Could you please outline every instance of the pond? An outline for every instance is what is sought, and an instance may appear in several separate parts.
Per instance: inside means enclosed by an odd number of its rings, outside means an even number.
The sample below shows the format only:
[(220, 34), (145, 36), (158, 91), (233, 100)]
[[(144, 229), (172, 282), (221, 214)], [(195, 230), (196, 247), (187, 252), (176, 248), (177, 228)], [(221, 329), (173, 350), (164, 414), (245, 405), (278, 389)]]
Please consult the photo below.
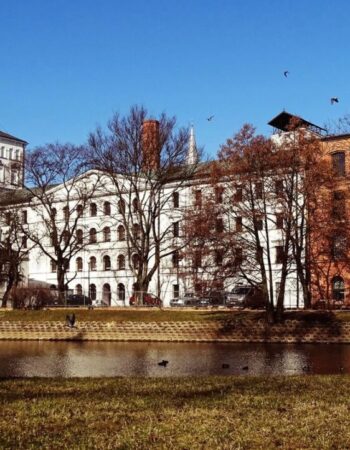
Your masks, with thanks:
[[(350, 345), (302, 344), (232, 344), (180, 343), (144, 343), (86, 342), (0, 341), (0, 377), (66, 377), (133, 376), (149, 377), (172, 376), (238, 375), (256, 375), (321, 374), (350, 373)], [(165, 366), (158, 365), (162, 360), (169, 361)]]

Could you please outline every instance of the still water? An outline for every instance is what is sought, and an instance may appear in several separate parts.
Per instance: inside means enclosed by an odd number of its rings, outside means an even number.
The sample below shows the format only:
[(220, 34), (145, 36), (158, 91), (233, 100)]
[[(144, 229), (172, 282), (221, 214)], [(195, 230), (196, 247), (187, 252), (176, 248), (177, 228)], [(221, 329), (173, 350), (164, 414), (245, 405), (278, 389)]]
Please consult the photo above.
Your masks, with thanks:
[[(139, 376), (144, 377), (206, 375), (230, 375), (234, 374), (249, 375), (295, 374), (308, 373), (321, 374), (350, 373), (350, 345), (301, 344), (297, 345), (273, 344), (240, 344), (142, 343), (88, 342), (38, 342), (0, 341), (0, 377), (64, 377)], [(162, 360), (170, 361), (166, 367), (157, 365)]]

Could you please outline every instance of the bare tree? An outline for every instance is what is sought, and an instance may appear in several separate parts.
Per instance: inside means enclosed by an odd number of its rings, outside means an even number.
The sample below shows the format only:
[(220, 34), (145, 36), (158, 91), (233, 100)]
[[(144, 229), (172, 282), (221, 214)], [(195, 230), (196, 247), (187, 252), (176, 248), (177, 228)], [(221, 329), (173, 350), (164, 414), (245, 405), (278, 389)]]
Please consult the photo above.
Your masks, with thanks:
[[(177, 127), (175, 118), (162, 114), (158, 120), (147, 121), (147, 109), (136, 106), (131, 108), (127, 116), (114, 115), (109, 122), (106, 131), (100, 128), (90, 134), (89, 143), (91, 160), (94, 166), (104, 172), (109, 180), (104, 187), (115, 197), (115, 206), (118, 212), (117, 217), (125, 231), (125, 243), (129, 268), (134, 275), (136, 291), (147, 292), (151, 280), (159, 268), (161, 260), (184, 246), (184, 242), (175, 240), (173, 231), (174, 211), (180, 190), (192, 177), (196, 169), (196, 164), (186, 164), (189, 134), (186, 129)], [(160, 288), (158, 281), (158, 296)]]
[(7, 209), (3, 211), (2, 218), (2, 233), (0, 245), (0, 268), (2, 282), (6, 283), (5, 291), (2, 300), (2, 307), (6, 307), (12, 290), (15, 287), (24, 279), (24, 265), (28, 258), (28, 254), (30, 250), (26, 236), (21, 231), (23, 219), (23, 215), (20, 215), (16, 209)]
[(76, 272), (69, 271), (71, 259), (87, 245), (89, 241), (82, 218), (90, 201), (98, 191), (100, 176), (97, 171), (89, 171), (86, 162), (86, 150), (82, 147), (78, 147), (68, 144), (50, 144), (43, 147), (39, 147), (28, 153), (26, 160), (26, 190), (30, 196), (30, 207), (32, 219), (21, 229), (25, 236), (48, 257), (51, 263), (51, 269), (57, 273), (57, 283), (59, 295), (62, 300), (68, 284), (76, 276)]

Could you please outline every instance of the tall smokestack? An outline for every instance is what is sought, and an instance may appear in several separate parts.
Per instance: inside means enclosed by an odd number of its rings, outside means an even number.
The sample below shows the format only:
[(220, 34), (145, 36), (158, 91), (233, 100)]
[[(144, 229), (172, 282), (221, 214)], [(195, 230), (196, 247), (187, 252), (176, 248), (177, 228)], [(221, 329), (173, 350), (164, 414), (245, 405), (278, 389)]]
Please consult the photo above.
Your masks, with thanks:
[(143, 168), (146, 170), (155, 170), (159, 169), (160, 165), (160, 146), (159, 121), (150, 119), (143, 122), (142, 131), (142, 136)]

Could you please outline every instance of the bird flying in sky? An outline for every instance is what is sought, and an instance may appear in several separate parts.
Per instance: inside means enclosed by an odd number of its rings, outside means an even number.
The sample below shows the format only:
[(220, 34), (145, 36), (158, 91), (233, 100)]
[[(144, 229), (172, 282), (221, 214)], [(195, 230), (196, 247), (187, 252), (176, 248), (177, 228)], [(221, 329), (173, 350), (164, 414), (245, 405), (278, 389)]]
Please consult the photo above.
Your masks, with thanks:
[(284, 76), (287, 78), (289, 74), (289, 71), (287, 70), (285, 71), (284, 72)]
[(339, 103), (339, 101), (338, 97), (332, 97), (330, 100), (331, 104), (333, 105), (335, 103)]
[(208, 117), (207, 120), (210, 121), (214, 118), (214, 115), (212, 115)]

